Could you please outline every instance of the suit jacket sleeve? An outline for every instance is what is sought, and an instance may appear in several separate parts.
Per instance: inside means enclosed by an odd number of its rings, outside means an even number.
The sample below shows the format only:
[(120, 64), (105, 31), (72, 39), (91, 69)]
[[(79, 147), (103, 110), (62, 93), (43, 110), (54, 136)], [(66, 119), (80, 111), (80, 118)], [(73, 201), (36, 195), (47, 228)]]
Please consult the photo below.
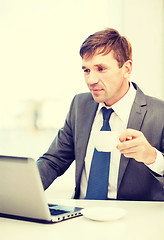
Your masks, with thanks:
[(47, 189), (49, 186), (56, 178), (64, 173), (75, 159), (74, 152), (74, 143), (72, 131), (72, 127), (71, 127), (73, 119), (72, 115), (72, 111), (74, 100), (76, 98), (74, 98), (71, 105), (70, 110), (66, 118), (65, 122), (64, 127), (59, 130), (57, 135), (47, 151), (43, 156), (38, 159), (37, 163), (42, 181), (44, 189)]

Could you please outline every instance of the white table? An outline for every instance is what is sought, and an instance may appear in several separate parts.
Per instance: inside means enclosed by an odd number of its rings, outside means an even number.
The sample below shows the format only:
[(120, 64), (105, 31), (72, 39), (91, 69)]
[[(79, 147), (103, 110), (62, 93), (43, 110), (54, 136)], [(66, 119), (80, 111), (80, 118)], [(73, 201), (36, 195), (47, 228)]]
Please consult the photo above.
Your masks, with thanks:
[[(100, 222), (94, 221), (87, 219), (83, 216), (72, 219), (58, 223), (54, 224), (45, 224), (22, 221), (3, 218), (0, 218), (0, 240), (8, 240), (12, 239), (17, 240), (53, 240), (57, 239), (66, 240), (89, 240), (87, 239), (94, 240), (125, 240), (164, 240), (164, 202), (137, 202), (115, 201), (102, 201), (80, 200), (74, 200), (70, 199), (66, 200), (58, 200), (54, 201), (60, 204), (82, 207), (100, 206), (119, 207), (123, 208), (128, 212), (124, 218), (115, 221), (107, 222)], [(49, 198), (49, 202), (53, 202), (53, 200)]]

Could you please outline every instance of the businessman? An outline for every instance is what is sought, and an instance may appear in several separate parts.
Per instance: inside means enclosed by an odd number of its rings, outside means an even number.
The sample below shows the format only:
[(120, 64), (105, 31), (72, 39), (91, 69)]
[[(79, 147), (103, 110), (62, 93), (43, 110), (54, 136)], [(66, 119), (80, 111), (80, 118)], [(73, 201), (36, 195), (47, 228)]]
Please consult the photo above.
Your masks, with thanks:
[[(164, 201), (164, 101), (145, 95), (135, 83), (130, 81), (130, 76), (132, 69), (132, 48), (130, 42), (115, 29), (108, 28), (90, 35), (83, 43), (80, 49), (80, 55), (82, 59), (82, 69), (84, 72), (84, 77), (90, 92), (76, 95), (72, 102), (67, 116), (63, 128), (59, 130), (58, 134), (47, 151), (37, 162), (44, 188), (47, 189), (52, 182), (66, 171), (74, 160), (76, 162), (75, 177), (76, 184), (74, 198), (89, 199), (103, 199), (107, 200), (114, 199), (123, 200), (160, 201)], [(117, 131), (119, 134), (119, 142), (114, 151), (108, 152), (98, 151), (94, 146), (93, 141), (95, 131)]]

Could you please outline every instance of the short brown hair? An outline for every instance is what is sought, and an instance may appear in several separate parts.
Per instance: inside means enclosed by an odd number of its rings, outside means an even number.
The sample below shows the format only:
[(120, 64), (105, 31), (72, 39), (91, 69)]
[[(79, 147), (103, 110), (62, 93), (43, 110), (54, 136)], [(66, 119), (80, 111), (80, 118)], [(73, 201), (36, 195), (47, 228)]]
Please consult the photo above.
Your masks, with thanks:
[(122, 67), (124, 63), (128, 60), (132, 60), (132, 48), (130, 42), (123, 36), (121, 36), (117, 30), (110, 28), (103, 30), (95, 33), (89, 36), (83, 43), (80, 49), (80, 55), (83, 59), (84, 57), (88, 58), (91, 57), (95, 54), (97, 50), (101, 50), (97, 53), (106, 55), (107, 54), (111, 51), (113, 51), (113, 56), (117, 61), (120, 68)]

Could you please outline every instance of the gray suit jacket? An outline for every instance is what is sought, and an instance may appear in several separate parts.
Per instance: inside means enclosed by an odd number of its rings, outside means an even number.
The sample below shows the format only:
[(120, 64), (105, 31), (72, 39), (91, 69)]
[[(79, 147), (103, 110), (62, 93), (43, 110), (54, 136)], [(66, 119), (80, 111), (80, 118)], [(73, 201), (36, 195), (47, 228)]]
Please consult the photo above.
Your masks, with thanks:
[[(65, 172), (74, 160), (76, 161), (76, 170), (75, 177), (76, 185), (74, 198), (79, 198), (80, 190), (80, 184), (86, 151), (91, 129), (98, 105), (93, 99), (91, 93), (83, 93), (74, 97), (63, 128), (59, 130), (58, 134), (52, 143), (49, 149), (37, 162), (44, 188), (45, 189), (59, 176)], [(161, 176), (155, 173), (142, 163), (137, 162), (133, 159), (128, 159), (122, 155), (121, 156), (118, 179), (117, 199), (124, 200), (151, 200), (164, 201), (164, 176)], [(135, 83), (133, 84), (137, 91), (136, 96), (131, 111), (128, 123), (128, 128), (130, 128), (142, 131), (149, 142), (164, 155), (164, 102), (160, 100), (144, 95)]]

